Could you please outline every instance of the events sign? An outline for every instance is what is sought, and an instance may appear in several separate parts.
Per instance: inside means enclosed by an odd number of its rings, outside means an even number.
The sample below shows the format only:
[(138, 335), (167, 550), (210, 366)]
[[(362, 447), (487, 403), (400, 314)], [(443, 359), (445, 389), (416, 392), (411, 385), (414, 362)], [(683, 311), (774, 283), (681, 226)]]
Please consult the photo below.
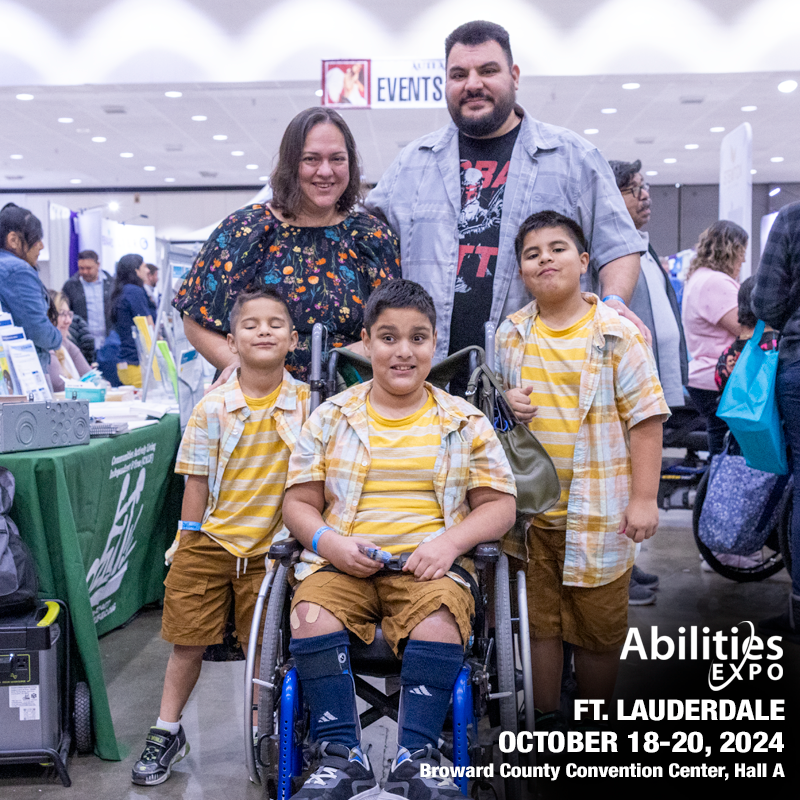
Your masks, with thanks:
[(445, 106), (445, 59), (399, 60), (370, 60), (344, 59), (323, 61), (323, 105), (340, 108), (437, 108)]
[(748, 245), (745, 259), (740, 272), (739, 281), (743, 280), (751, 274), (752, 210), (752, 129), (750, 123), (743, 123), (724, 137), (721, 144), (719, 198), (719, 219), (732, 221), (746, 230), (748, 234)]

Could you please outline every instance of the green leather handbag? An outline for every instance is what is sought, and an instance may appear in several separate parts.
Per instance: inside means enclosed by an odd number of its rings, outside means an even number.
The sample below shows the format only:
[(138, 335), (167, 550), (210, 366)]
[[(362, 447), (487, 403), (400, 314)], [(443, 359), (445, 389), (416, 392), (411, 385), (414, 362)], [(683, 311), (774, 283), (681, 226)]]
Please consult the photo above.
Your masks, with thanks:
[(482, 363), (472, 374), (467, 392), (468, 396), (477, 394), (480, 383), (483, 398), (491, 397), (493, 389), (495, 403), (482, 402), (480, 406), (494, 424), (495, 431), (505, 452), (514, 475), (517, 489), (517, 514), (522, 515), (534, 515), (544, 512), (557, 503), (560, 497), (560, 484), (556, 469), (549, 455), (531, 430), (517, 418), (499, 382), (490, 368)]

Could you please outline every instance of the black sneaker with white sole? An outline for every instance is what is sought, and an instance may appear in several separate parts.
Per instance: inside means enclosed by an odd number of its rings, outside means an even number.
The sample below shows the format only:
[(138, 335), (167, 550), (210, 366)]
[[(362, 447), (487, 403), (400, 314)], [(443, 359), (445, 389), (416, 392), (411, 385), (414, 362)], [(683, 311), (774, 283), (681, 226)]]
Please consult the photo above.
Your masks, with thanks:
[(410, 800), (457, 800), (464, 797), (450, 776), (421, 777), (421, 765), (426, 764), (430, 766), (432, 771), (441, 767), (441, 753), (430, 744), (424, 748), (411, 753), (406, 748), (400, 748), (397, 756), (393, 762), (382, 792), (382, 800), (396, 800), (397, 796)]
[(167, 730), (151, 727), (146, 739), (146, 743), (143, 753), (132, 769), (132, 783), (140, 785), (157, 785), (166, 781), (170, 775), (172, 766), (188, 754), (190, 748), (186, 740), (185, 733), (181, 725), (177, 734), (172, 734)]
[(292, 795), (292, 800), (352, 800), (370, 798), (378, 795), (380, 791), (367, 756), (361, 752), (360, 748), (349, 748), (345, 745), (323, 742), (320, 747), (320, 765), (307, 779), (299, 791)]

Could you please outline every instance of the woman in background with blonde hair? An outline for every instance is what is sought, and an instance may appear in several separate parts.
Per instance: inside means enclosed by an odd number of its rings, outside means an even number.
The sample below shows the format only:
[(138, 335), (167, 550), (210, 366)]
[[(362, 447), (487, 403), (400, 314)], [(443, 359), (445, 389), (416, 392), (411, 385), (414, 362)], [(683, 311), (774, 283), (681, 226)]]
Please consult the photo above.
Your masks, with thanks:
[(715, 415), (720, 396), (715, 381), (715, 370), (720, 354), (734, 342), (742, 329), (738, 319), (738, 278), (746, 253), (748, 233), (733, 221), (721, 220), (706, 229), (701, 235), (687, 275), (682, 302), (682, 319), (688, 348), (690, 355), (688, 391), (696, 408), (706, 416), (710, 455), (721, 453), (727, 425)]
[(56, 319), (51, 320), (62, 334), (62, 346), (56, 350), (51, 351), (51, 357), (48, 372), (53, 391), (58, 392), (65, 390), (65, 379), (77, 380), (92, 369), (79, 348), (69, 338), (69, 329), (73, 319), (73, 315), (67, 297), (61, 292), (49, 290), (53, 303), (50, 310), (55, 309)]

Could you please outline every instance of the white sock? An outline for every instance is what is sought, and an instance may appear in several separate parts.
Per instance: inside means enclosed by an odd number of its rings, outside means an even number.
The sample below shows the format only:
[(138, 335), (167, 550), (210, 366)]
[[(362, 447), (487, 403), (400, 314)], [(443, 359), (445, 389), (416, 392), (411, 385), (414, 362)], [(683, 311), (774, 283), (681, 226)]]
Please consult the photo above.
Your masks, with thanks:
[(169, 722), (165, 721), (159, 717), (156, 724), (157, 728), (168, 731), (169, 733), (173, 735), (177, 734), (180, 728), (180, 722)]

